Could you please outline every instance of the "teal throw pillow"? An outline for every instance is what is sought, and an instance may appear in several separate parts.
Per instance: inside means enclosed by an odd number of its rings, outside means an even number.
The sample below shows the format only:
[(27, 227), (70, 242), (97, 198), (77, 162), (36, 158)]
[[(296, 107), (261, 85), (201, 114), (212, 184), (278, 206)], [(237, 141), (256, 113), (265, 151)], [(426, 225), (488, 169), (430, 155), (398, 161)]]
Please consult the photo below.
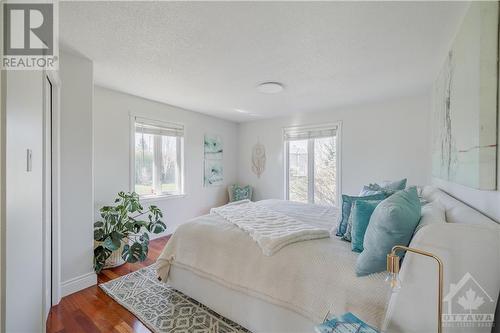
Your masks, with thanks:
[(380, 202), (383, 202), (380, 200), (357, 200), (354, 204), (351, 213), (352, 222), (351, 233), (351, 247), (353, 251), (358, 252), (363, 252), (363, 244), (364, 236), (370, 220), (371, 215)]
[(421, 207), (415, 186), (407, 189), (399, 191), (380, 203), (375, 209), (371, 217), (364, 237), (363, 246), (363, 250), (357, 259), (356, 268), (356, 275), (362, 276), (383, 271), (386, 269), (386, 256), (391, 250), (393, 246), (398, 245), (407, 246), (410, 242), (415, 229), (419, 222), (421, 214)]
[(388, 195), (384, 193), (377, 193), (377, 194), (366, 196), (356, 196), (342, 195), (342, 210), (339, 219), (337, 227), (336, 236), (343, 237), (347, 230), (348, 222), (351, 211), (352, 204), (357, 200), (361, 199), (366, 200), (381, 200), (385, 199)]

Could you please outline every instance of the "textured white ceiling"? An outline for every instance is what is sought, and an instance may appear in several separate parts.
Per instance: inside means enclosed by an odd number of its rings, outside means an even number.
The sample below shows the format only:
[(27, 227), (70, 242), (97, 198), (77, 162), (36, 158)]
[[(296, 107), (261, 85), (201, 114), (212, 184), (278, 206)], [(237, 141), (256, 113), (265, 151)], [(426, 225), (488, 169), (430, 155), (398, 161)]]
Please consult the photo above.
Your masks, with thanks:
[[(60, 36), (63, 48), (70, 49), (94, 60), (95, 84), (234, 121), (244, 121), (308, 111), (328, 110), (342, 105), (365, 102), (427, 88), (435, 76), (468, 4), (462, 2), (101, 2), (60, 2)], [(265, 81), (278, 81), (285, 85), (284, 92), (273, 95), (258, 93), (254, 86)]]

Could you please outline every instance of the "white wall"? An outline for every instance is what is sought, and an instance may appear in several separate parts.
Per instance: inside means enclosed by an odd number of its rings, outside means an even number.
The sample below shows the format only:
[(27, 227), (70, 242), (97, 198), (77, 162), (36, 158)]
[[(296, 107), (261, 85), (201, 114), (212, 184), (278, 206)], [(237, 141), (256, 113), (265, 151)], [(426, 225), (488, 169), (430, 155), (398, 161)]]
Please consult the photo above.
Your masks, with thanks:
[[(319, 112), (304, 113), (288, 117), (244, 123), (240, 125), (238, 180), (242, 183), (254, 186), (256, 200), (271, 198), (284, 199), (284, 167), (282, 129), (289, 126), (315, 124), (342, 121), (342, 138), (341, 157), (342, 177), (341, 181), (342, 193), (357, 194), (364, 184), (389, 179), (408, 178), (409, 184), (425, 184), (430, 181), (429, 116), (429, 94), (423, 93), (415, 96), (405, 97), (392, 100)], [(267, 158), (266, 169), (259, 180), (251, 170), (251, 149), (258, 140), (265, 146)]]
[[(5, 191), (0, 191), (0, 332), (5, 331), (5, 323), (4, 319), (5, 315), (5, 269), (4, 271), (5, 263), (5, 248), (4, 250), (5, 242)], [(0, 189), (4, 189), (5, 183), (5, 71), (0, 71)], [(3, 35), (3, 26), (0, 24), (0, 35)], [(0, 14), (3, 18), (3, 8), (0, 8)], [(0, 45), (0, 49), (4, 48)]]
[[(5, 281), (6, 303), (5, 332), (41, 332), (45, 321), (42, 317), (43, 287), (43, 219), (42, 215), (43, 189), (42, 163), (43, 159), (43, 76), (41, 71), (9, 71), (6, 75), (6, 123), (7, 134), (6, 139), (6, 236)], [(27, 149), (32, 149), (32, 172), (27, 172)]]
[(61, 187), (61, 268), (62, 296), (96, 283), (96, 276), (93, 270), (93, 170), (92, 136), (93, 66), (91, 61), (82, 57), (63, 52), (60, 52), (60, 61), (61, 97), (60, 101), (61, 119), (61, 160)]
[[(4, 310), (5, 312), (5, 273), (4, 269), (5, 265), (5, 248), (4, 250), (5, 242), (5, 192), (0, 190), (0, 266), (0, 332), (5, 331)], [(5, 159), (5, 106), (4, 104), (5, 100), (4, 96), (5, 92), (5, 71), (0, 71), (0, 189), (3, 189), (5, 185), (5, 175), (4, 171)], [(0, 25), (0, 35), (3, 36), (3, 25)], [(0, 14), (3, 18), (3, 5), (0, 9)], [(1, 54), (3, 54), (3, 45), (0, 45)]]
[[(94, 98), (94, 136), (95, 148), (94, 152), (95, 168), (95, 212), (97, 217), (99, 208), (106, 204), (111, 204), (119, 191), (130, 191), (130, 113), (153, 119), (184, 124), (185, 128), (185, 188), (186, 196), (182, 198), (165, 199), (148, 203), (158, 205), (164, 213), (167, 226), (166, 234), (173, 232), (178, 225), (196, 216), (207, 213), (211, 207), (217, 206), (227, 202), (227, 196), (226, 185), (236, 182), (236, 160), (238, 145), (237, 124), (175, 107), (96, 86)], [(224, 186), (203, 188), (203, 145), (205, 133), (219, 134), (224, 139)]]

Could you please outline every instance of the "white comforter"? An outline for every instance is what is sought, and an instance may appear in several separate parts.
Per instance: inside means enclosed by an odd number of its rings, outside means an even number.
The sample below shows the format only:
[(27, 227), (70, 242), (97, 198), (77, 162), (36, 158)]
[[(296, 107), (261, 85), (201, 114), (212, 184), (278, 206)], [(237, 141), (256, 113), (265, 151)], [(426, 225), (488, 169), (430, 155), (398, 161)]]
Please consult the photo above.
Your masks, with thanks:
[[(271, 256), (265, 256), (259, 247), (249, 235), (238, 227), (216, 214), (209, 214), (195, 219), (180, 226), (171, 238), (159, 258), (158, 274), (162, 281), (167, 281), (170, 266), (177, 266), (228, 287), (299, 313), (316, 322), (320, 322), (328, 311), (338, 315), (349, 311), (358, 315), (368, 323), (380, 328), (390, 293), (384, 282), (384, 274), (376, 274), (360, 278), (356, 277), (354, 268), (357, 254), (351, 251), (350, 244), (335, 237), (298, 242), (286, 246)], [(266, 200), (255, 204), (284, 214), (314, 226), (333, 228), (336, 223), (336, 209), (274, 200)]]
[(211, 210), (211, 214), (216, 214), (231, 222), (250, 235), (257, 243), (261, 248), (265, 255), (270, 256), (284, 247), (295, 242), (331, 237), (328, 227), (320, 227), (305, 223), (295, 218), (277, 211), (269, 209), (262, 204), (255, 203), (248, 200), (244, 200), (213, 209)]

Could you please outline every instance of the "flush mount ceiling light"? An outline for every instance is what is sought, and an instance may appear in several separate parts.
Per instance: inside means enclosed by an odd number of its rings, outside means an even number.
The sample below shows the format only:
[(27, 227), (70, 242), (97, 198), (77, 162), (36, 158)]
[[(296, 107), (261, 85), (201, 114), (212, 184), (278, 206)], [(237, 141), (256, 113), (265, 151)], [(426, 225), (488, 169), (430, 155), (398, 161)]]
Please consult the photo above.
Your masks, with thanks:
[(255, 117), (259, 117), (261, 115), (251, 112), (241, 109), (235, 109), (233, 110), (241, 114), (243, 114), (249, 116)]
[(273, 94), (281, 92), (284, 90), (284, 85), (278, 82), (265, 82), (263, 83), (262, 83), (257, 86), (257, 90), (262, 93), (271, 94)]
[(251, 113), (247, 111), (242, 109), (234, 109), (236, 112), (244, 114), (248, 114)]

